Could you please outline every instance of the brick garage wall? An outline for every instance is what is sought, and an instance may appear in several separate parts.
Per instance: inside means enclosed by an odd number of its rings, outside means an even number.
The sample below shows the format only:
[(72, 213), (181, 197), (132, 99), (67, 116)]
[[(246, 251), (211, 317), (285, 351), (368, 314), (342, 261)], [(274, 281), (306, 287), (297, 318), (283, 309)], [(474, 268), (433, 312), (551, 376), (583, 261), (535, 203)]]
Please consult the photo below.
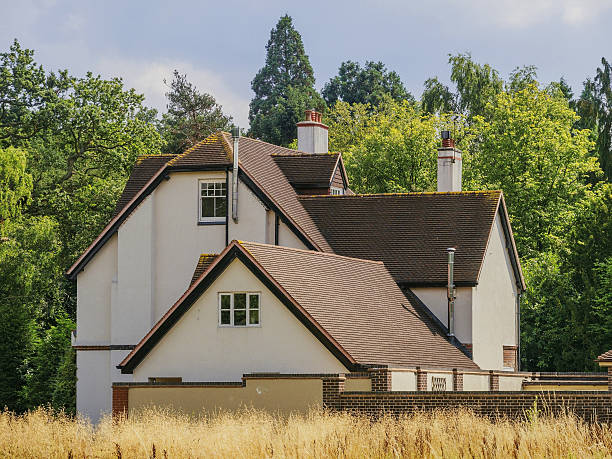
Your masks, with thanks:
[(608, 391), (611, 391), (612, 393), (612, 366), (608, 367)]
[[(541, 412), (556, 414), (568, 409), (587, 421), (612, 422), (612, 393), (591, 391), (587, 392), (563, 391), (545, 393), (526, 392), (411, 392), (367, 393), (347, 392), (339, 394), (340, 409), (347, 412), (375, 417), (384, 413), (395, 415), (410, 413), (421, 410), (430, 411), (438, 409), (447, 409), (466, 408), (472, 410), (475, 414), (488, 417), (505, 416), (512, 418), (522, 418), (526, 411), (532, 409), (535, 403)], [(339, 406), (336, 397), (334, 405)]]
[(126, 386), (112, 386), (112, 413), (113, 417), (123, 416), (127, 414), (128, 406), (128, 392), (129, 388)]

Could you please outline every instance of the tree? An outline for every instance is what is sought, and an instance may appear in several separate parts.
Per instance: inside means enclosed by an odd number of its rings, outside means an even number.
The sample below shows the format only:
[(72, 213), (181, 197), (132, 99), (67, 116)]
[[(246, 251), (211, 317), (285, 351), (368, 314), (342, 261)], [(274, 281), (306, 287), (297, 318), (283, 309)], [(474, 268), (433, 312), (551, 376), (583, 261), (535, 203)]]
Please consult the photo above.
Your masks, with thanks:
[(352, 104), (358, 103), (363, 104), (368, 104), (372, 107), (377, 107), (383, 100), (387, 96), (396, 101), (407, 100), (413, 102), (414, 98), (405, 88), (398, 74), (394, 71), (388, 71), (382, 62), (367, 61), (362, 69), (359, 63), (351, 61), (345, 61), (340, 66), (337, 76), (333, 77), (323, 88), (322, 95), (330, 108), (339, 100)]
[(475, 116), (470, 129), (471, 135), (469, 161), (464, 171), (465, 186), (474, 189), (488, 188), (502, 189), (506, 197), (519, 251), (523, 257), (531, 257), (543, 251), (553, 248), (562, 233), (559, 223), (568, 217), (578, 202), (584, 198), (589, 188), (583, 179), (589, 174), (598, 171), (598, 164), (588, 153), (592, 146), (588, 131), (573, 129), (577, 117), (565, 99), (553, 96), (533, 85), (513, 93), (501, 93), (485, 108), (485, 116)]
[(437, 78), (431, 78), (426, 81), (426, 87), (422, 97), (422, 107), (429, 113), (452, 111), (464, 115), (469, 121), (475, 116), (483, 114), (487, 104), (493, 101), (504, 89), (504, 83), (497, 71), (487, 64), (481, 65), (473, 61), (470, 54), (449, 55), (449, 62), (451, 66), (450, 80), (456, 85), (456, 93), (452, 93), (448, 88), (440, 83)]
[(314, 88), (315, 79), (308, 57), (305, 53), (300, 34), (294, 29), (291, 17), (284, 15), (272, 31), (266, 47), (267, 52), (265, 65), (258, 72), (252, 82), (252, 88), (255, 94), (250, 104), (249, 119), (251, 123), (250, 135), (268, 142), (286, 146), (297, 136), (296, 123), (302, 120), (305, 109), (312, 108), (320, 110), (324, 109), (324, 102)]
[(165, 94), (168, 100), (167, 111), (163, 116), (161, 123), (161, 132), (166, 144), (163, 150), (167, 153), (181, 153), (218, 130), (230, 130), (232, 123), (232, 117), (224, 115), (222, 108), (210, 94), (199, 92), (197, 88), (187, 80), (187, 75), (181, 75), (176, 69), (170, 87), (170, 91)]
[(595, 135), (596, 144), (592, 154), (597, 158), (608, 181), (612, 181), (612, 67), (606, 59), (602, 58), (602, 67), (598, 67), (594, 80), (588, 79), (584, 82), (582, 94), (576, 104), (577, 113), (581, 117), (580, 126), (591, 129)]
[[(367, 113), (367, 106), (358, 104), (352, 106), (339, 101), (329, 115), (329, 130), (330, 142), (334, 145), (344, 144), (345, 164), (351, 179), (352, 188), (358, 192), (378, 193), (385, 192), (405, 192), (434, 190), (436, 186), (436, 151), (439, 141), (438, 131), (445, 124), (446, 117), (441, 118), (430, 115), (423, 116), (411, 103), (405, 100), (397, 102), (388, 97), (375, 112)], [(352, 131), (345, 129), (348, 124), (355, 126)]]
[(26, 153), (22, 150), (9, 147), (7, 148), (0, 148), (0, 237), (2, 234), (2, 222), (6, 219), (19, 216), (24, 205), (28, 203), (32, 190), (32, 176), (26, 172)]

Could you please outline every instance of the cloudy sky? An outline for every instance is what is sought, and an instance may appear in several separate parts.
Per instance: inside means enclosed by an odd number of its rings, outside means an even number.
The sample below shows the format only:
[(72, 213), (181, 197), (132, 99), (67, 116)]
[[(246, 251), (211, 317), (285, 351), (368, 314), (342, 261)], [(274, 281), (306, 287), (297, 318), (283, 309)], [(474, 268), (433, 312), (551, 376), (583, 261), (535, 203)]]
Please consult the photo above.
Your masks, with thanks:
[(147, 105), (164, 110), (166, 88), (163, 82), (176, 67), (203, 91), (212, 93), (241, 126), (248, 125), (248, 105), (252, 96), (250, 81), (264, 62), (268, 35), (282, 14), (290, 14), (302, 36), (320, 89), (335, 73), (343, 60), (380, 60), (399, 73), (406, 86), (415, 96), (420, 96), (424, 79), (436, 75), (448, 82), (448, 54), (469, 51), (478, 62), (491, 64), (505, 76), (517, 66), (530, 64), (538, 67), (540, 80), (546, 82), (564, 77), (578, 93), (584, 79), (593, 75), (603, 55), (612, 60), (612, 0), (377, 0), (328, 1), (302, 0), (298, 2), (274, 0), (174, 1), (122, 1), (0, 0), (0, 40), (5, 51), (16, 37), (23, 46), (36, 50), (36, 60), (48, 69), (68, 68), (72, 74), (79, 75), (89, 70), (107, 77), (121, 76), (126, 84), (145, 94)]

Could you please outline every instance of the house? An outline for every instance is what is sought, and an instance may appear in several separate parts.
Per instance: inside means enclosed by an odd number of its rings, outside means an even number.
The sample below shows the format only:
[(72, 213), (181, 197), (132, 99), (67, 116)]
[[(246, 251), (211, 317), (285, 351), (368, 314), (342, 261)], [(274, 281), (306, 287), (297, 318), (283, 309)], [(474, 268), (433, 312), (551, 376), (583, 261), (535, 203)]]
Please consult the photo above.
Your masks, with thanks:
[(390, 390), (453, 389), (452, 371), (466, 371), (465, 384), (480, 388), (489, 371), (512, 373), (518, 369), (520, 295), (525, 285), (502, 192), (498, 191), (461, 192), (461, 153), (447, 137), (438, 151), (438, 192), (380, 195), (356, 195), (351, 191), (341, 154), (327, 152), (327, 129), (317, 112), (308, 111), (305, 121), (298, 123), (298, 152), (227, 132), (216, 133), (179, 155), (144, 156), (138, 159), (110, 222), (66, 273), (77, 282), (77, 328), (72, 343), (77, 352), (77, 411), (95, 420), (112, 406), (112, 387), (133, 384), (239, 384), (249, 390), (248, 378), (284, 379), (326, 374), (346, 374), (352, 382), (378, 367), (393, 369), (383, 387)]

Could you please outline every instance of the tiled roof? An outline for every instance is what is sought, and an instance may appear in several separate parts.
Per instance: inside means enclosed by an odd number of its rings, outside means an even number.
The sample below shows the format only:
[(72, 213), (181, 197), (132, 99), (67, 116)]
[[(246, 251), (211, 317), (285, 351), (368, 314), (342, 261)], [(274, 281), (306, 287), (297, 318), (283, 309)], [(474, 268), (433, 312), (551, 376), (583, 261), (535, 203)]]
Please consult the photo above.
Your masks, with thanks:
[(408, 285), (445, 285), (447, 278), (447, 248), (455, 246), (455, 280), (458, 285), (476, 283), (484, 256), (490, 232), (500, 200), (501, 191), (482, 191), (484, 192), (418, 193), (387, 195), (320, 196), (300, 197), (300, 201), (313, 219), (331, 247), (334, 253), (352, 257), (383, 261), (396, 281)]
[(204, 166), (228, 166), (232, 164), (232, 151), (223, 133), (219, 132), (211, 135), (179, 155), (176, 156), (169, 165), (176, 168), (188, 168), (192, 167), (197, 168)]
[(289, 182), (295, 187), (327, 187), (329, 186), (340, 155), (336, 153), (319, 154), (301, 153), (292, 153), (272, 154), (274, 161), (279, 167)]
[(612, 350), (611, 350), (599, 355), (597, 360), (600, 362), (612, 362)]
[(207, 277), (216, 278), (225, 263), (238, 256), (254, 271), (277, 286), (281, 295), (297, 307), (292, 311), (302, 322), (312, 326), (308, 329), (322, 332), (322, 341), (333, 346), (341, 356), (347, 356), (350, 361), (359, 365), (420, 366), (431, 368), (479, 368), (472, 360), (450, 343), (435, 325), (405, 297), (385, 267), (383, 263), (345, 257), (331, 254), (256, 243), (234, 241), (226, 249), (141, 341), (119, 366), (132, 370), (208, 287)]
[(114, 218), (147, 183), (159, 169), (169, 161), (173, 159), (176, 155), (147, 155), (138, 157), (133, 167), (132, 171), (124, 189), (116, 205), (113, 215)]
[(394, 281), (383, 263), (323, 253), (255, 243), (245, 242), (240, 243), (282, 287), (360, 364), (380, 364), (406, 366), (477, 368), (473, 361), (447, 341), (446, 337), (424, 317), (422, 312), (416, 310)]
[[(295, 191), (273, 159), (272, 154), (279, 153), (290, 153), (295, 151), (286, 148), (280, 147), (261, 141), (241, 136), (239, 146), (239, 160), (240, 166), (247, 175), (252, 178), (262, 191), (268, 194), (271, 199), (307, 236), (315, 244), (318, 249), (325, 251), (331, 251), (329, 245), (299, 201)], [(231, 141), (229, 134), (225, 134), (227, 140)]]
[(201, 254), (191, 279), (190, 288), (196, 281), (206, 270), (218, 256), (218, 254)]

